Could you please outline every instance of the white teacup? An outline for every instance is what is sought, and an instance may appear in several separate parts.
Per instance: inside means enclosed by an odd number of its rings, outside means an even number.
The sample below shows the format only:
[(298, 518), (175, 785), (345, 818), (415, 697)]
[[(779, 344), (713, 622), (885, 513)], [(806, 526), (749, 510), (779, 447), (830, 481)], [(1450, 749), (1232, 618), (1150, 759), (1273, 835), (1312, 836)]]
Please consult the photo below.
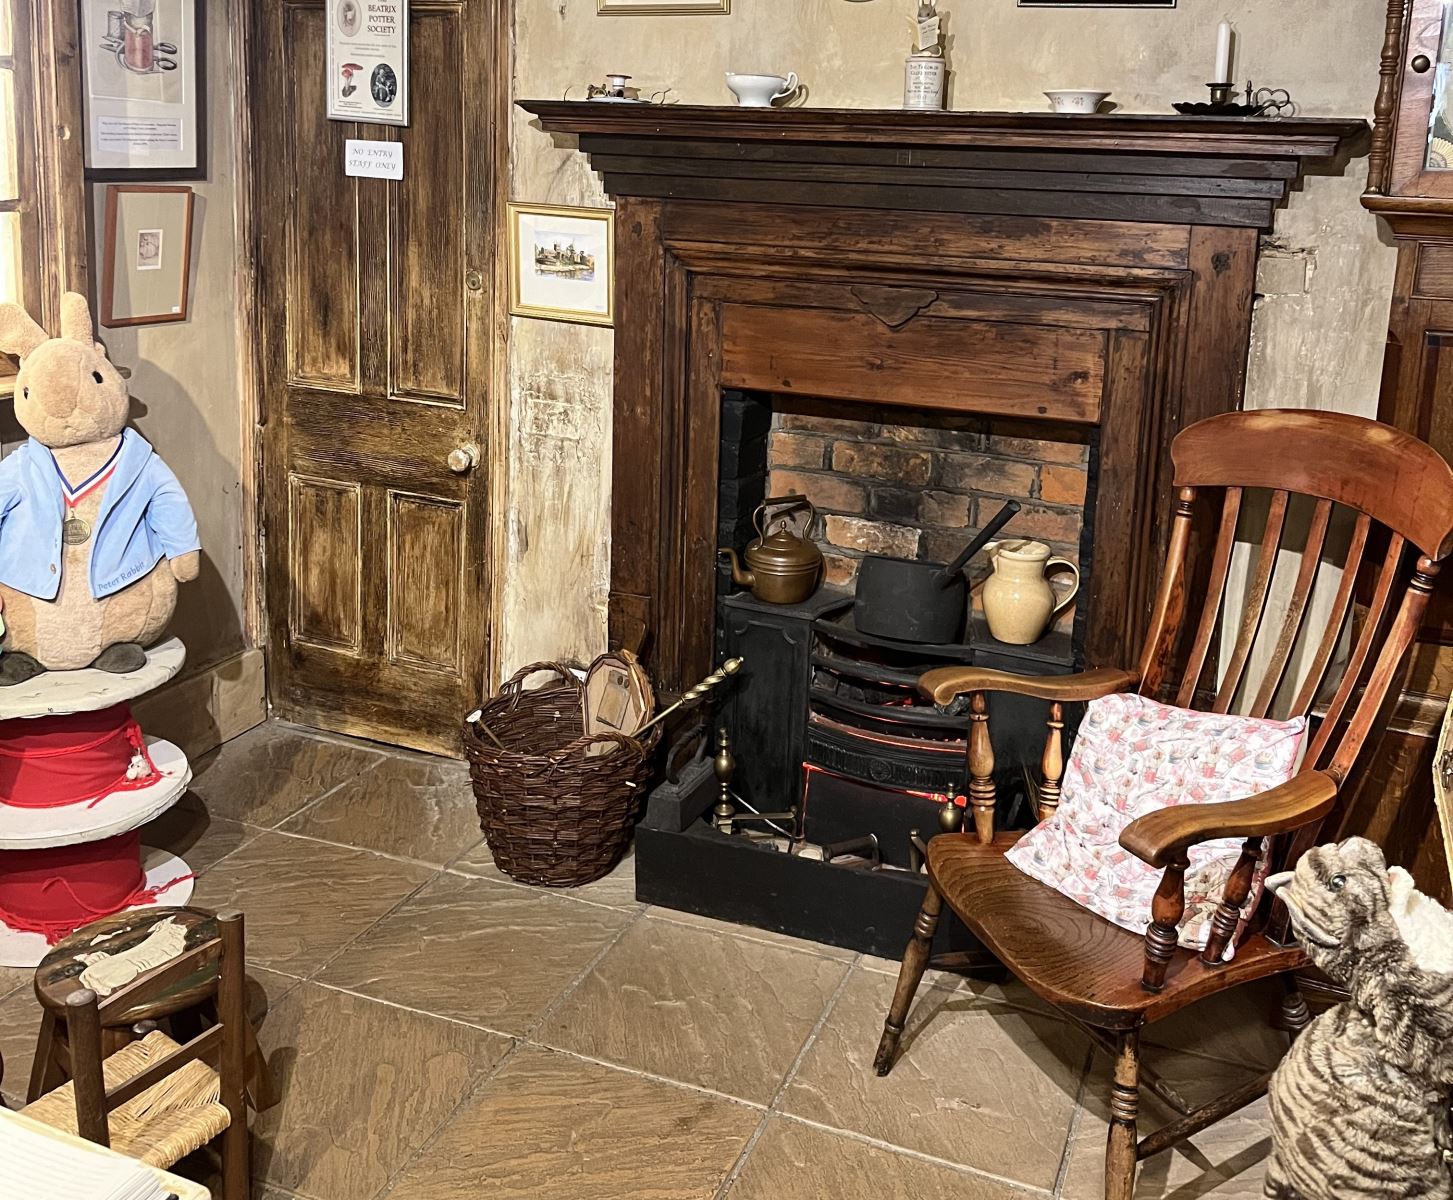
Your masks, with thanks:
[(1110, 92), (1089, 90), (1053, 90), (1044, 93), (1050, 101), (1055, 112), (1061, 113), (1092, 114), (1097, 112), (1100, 106), (1109, 96)]
[(799, 82), (795, 73), (789, 73), (788, 77), (762, 74), (742, 74), (727, 72), (725, 78), (728, 87), (736, 96), (741, 107), (771, 107), (774, 101), (790, 96), (798, 90)]

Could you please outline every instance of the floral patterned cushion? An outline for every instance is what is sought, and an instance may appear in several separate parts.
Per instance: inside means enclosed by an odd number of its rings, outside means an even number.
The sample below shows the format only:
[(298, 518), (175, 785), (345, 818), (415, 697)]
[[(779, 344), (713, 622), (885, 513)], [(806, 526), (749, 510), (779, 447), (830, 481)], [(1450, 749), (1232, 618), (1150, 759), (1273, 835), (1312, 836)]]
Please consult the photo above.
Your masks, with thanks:
[[(1089, 703), (1064, 775), (1061, 803), (1055, 815), (1024, 835), (1008, 853), (1009, 860), (1021, 870), (1123, 928), (1142, 934), (1149, 924), (1152, 898), (1162, 874), (1119, 846), (1119, 835), (1133, 820), (1149, 812), (1183, 803), (1218, 803), (1253, 796), (1289, 780), (1296, 773), (1306, 729), (1304, 718), (1283, 722), (1197, 712), (1164, 705), (1134, 694), (1106, 697)], [(1213, 915), (1243, 844), (1233, 837), (1192, 847), (1185, 882), (1187, 909), (1180, 927), (1180, 945), (1195, 949), (1205, 948)], [(1267, 864), (1263, 855), (1251, 896), (1242, 914), (1243, 926), (1259, 900)]]

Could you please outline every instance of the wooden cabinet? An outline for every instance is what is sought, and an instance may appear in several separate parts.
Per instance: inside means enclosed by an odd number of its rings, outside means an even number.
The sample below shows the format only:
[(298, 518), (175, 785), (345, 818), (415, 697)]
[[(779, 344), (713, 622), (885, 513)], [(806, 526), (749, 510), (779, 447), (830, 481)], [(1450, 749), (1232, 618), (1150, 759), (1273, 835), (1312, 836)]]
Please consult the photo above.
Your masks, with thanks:
[[(1396, 243), (1398, 255), (1378, 418), (1416, 434), (1453, 461), (1453, 7), (1440, 0), (1392, 0), (1389, 7), (1364, 205), (1386, 223)], [(1354, 784), (1339, 833), (1364, 833), (1383, 843), (1391, 859), (1412, 869), (1423, 887), (1446, 901), (1450, 895), (1447, 860), (1433, 802), (1431, 768), (1444, 705), (1453, 681), (1453, 595), (1446, 581), (1435, 594), (1410, 662), (1401, 696), (1387, 718), (1379, 746)]]

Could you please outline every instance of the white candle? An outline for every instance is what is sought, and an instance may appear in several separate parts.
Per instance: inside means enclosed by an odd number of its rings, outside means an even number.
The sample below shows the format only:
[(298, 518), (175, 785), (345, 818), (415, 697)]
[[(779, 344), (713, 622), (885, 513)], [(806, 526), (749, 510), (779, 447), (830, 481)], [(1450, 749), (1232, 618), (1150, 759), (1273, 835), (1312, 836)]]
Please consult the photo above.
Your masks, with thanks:
[(1231, 54), (1232, 26), (1229, 20), (1224, 20), (1219, 24), (1215, 70), (1211, 83), (1225, 83), (1231, 81)]

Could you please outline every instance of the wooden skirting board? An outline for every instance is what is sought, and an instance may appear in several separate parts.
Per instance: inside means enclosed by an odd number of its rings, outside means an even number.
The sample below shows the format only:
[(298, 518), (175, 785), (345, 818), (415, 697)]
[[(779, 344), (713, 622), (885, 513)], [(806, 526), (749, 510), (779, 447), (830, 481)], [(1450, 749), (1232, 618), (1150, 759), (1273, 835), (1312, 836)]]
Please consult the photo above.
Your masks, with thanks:
[(147, 735), (163, 737), (181, 747), (191, 761), (265, 721), (267, 713), (263, 650), (253, 647), (193, 674), (179, 678), (132, 704), (135, 715)]

